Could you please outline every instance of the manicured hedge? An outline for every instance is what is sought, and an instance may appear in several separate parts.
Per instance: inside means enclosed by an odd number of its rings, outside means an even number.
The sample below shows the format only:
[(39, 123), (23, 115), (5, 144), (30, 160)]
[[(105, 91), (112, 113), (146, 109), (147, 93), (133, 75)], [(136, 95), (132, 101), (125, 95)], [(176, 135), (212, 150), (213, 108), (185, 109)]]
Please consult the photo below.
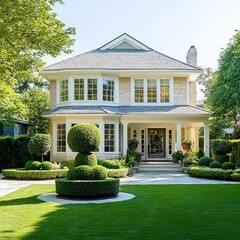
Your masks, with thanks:
[(9, 136), (3, 136), (5, 137), (0, 137), (0, 170), (5, 168), (9, 168), (12, 167), (13, 163), (13, 150), (14, 138)]
[(120, 183), (119, 179), (109, 178), (105, 180), (68, 180), (64, 178), (65, 179), (56, 179), (55, 181), (56, 189), (56, 193), (62, 197), (75, 198), (94, 198), (112, 196), (116, 196), (119, 191), (119, 187)]
[(108, 177), (115, 178), (126, 177), (128, 175), (129, 169), (127, 168), (122, 168), (118, 169), (107, 169)]
[(102, 161), (101, 165), (109, 169), (119, 169), (121, 168), (121, 164), (120, 164), (119, 160), (113, 159), (115, 160), (111, 160), (105, 159), (107, 160)]
[(91, 153), (78, 153), (75, 158), (74, 162), (74, 166), (77, 166), (75, 167), (82, 165), (96, 166), (97, 164), (97, 156), (96, 158), (95, 154)]
[(68, 170), (64, 169), (50, 170), (33, 170), (15, 169), (3, 169), (2, 172), (3, 176), (4, 176), (7, 178), (24, 179), (41, 180), (46, 179), (65, 178), (67, 175)]
[(208, 168), (190, 167), (188, 169), (187, 167), (187, 172), (190, 176), (203, 178), (219, 180), (233, 180), (231, 174), (232, 176), (233, 171), (231, 170), (214, 169)]

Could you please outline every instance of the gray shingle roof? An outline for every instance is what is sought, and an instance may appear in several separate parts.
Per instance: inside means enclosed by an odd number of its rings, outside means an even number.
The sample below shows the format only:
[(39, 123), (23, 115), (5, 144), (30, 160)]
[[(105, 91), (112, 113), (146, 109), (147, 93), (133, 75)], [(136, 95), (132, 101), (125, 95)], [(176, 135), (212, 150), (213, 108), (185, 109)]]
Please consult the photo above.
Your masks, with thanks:
[(201, 70), (201, 69), (182, 62), (172, 58), (153, 50), (145, 51), (147, 50), (92, 50), (94, 51), (87, 52), (68, 59), (48, 66), (44, 68), (44, 71), (70, 70), (128, 70)]
[(187, 105), (182, 105), (180, 106), (70, 106), (60, 107), (56, 108), (44, 113), (44, 115), (52, 115), (73, 114), (94, 114), (125, 115), (161, 115), (211, 115), (211, 112), (200, 108)]

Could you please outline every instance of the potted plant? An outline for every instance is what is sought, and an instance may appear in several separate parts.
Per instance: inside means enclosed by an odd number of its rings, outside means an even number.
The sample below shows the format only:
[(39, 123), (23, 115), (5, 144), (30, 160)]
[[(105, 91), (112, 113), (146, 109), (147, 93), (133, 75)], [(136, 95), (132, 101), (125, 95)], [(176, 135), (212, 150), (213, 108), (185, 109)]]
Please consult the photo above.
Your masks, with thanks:
[(193, 143), (191, 139), (183, 139), (182, 143), (183, 149), (183, 150), (188, 151), (190, 150)]
[(182, 151), (180, 150), (173, 152), (172, 156), (173, 160), (173, 163), (178, 163), (180, 159), (181, 162), (184, 158), (184, 155)]
[(128, 142), (128, 145), (130, 150), (136, 150), (138, 146), (139, 142), (136, 138), (132, 138), (134, 139), (130, 139)]

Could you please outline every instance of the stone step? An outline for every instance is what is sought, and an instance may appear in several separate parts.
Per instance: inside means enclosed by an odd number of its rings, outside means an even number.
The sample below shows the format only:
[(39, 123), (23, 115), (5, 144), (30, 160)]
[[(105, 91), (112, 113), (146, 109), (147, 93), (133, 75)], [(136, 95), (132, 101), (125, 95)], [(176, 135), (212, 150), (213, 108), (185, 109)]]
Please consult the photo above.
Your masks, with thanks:
[(141, 162), (139, 165), (139, 171), (142, 172), (182, 172), (181, 163), (163, 162)]

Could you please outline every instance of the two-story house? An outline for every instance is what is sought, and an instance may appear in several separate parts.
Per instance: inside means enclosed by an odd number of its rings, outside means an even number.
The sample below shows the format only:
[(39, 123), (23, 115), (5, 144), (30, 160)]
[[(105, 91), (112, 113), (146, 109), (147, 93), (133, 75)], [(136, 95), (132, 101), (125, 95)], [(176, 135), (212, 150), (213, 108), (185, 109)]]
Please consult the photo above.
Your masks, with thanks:
[(126, 154), (129, 139), (134, 138), (138, 139), (140, 143), (138, 149), (143, 155), (142, 160), (163, 160), (170, 159), (173, 151), (181, 149), (181, 142), (183, 138), (191, 138), (194, 142), (194, 148), (198, 148), (198, 132), (200, 127), (204, 126), (205, 141), (204, 146), (205, 155), (209, 155), (209, 117), (211, 113), (196, 106), (196, 78), (202, 71), (197, 65), (197, 53), (195, 47), (191, 47), (187, 54), (187, 63), (182, 62), (155, 51), (129, 35), (125, 33), (99, 48), (46, 67), (41, 75), (50, 81), (51, 101), (51, 110), (43, 114), (51, 120), (51, 130), (52, 140), (51, 161), (73, 159), (76, 153), (72, 152), (66, 142), (67, 133), (74, 124), (85, 122), (92, 123), (99, 127), (103, 137), (99, 150), (95, 153), (99, 159), (111, 158)]

